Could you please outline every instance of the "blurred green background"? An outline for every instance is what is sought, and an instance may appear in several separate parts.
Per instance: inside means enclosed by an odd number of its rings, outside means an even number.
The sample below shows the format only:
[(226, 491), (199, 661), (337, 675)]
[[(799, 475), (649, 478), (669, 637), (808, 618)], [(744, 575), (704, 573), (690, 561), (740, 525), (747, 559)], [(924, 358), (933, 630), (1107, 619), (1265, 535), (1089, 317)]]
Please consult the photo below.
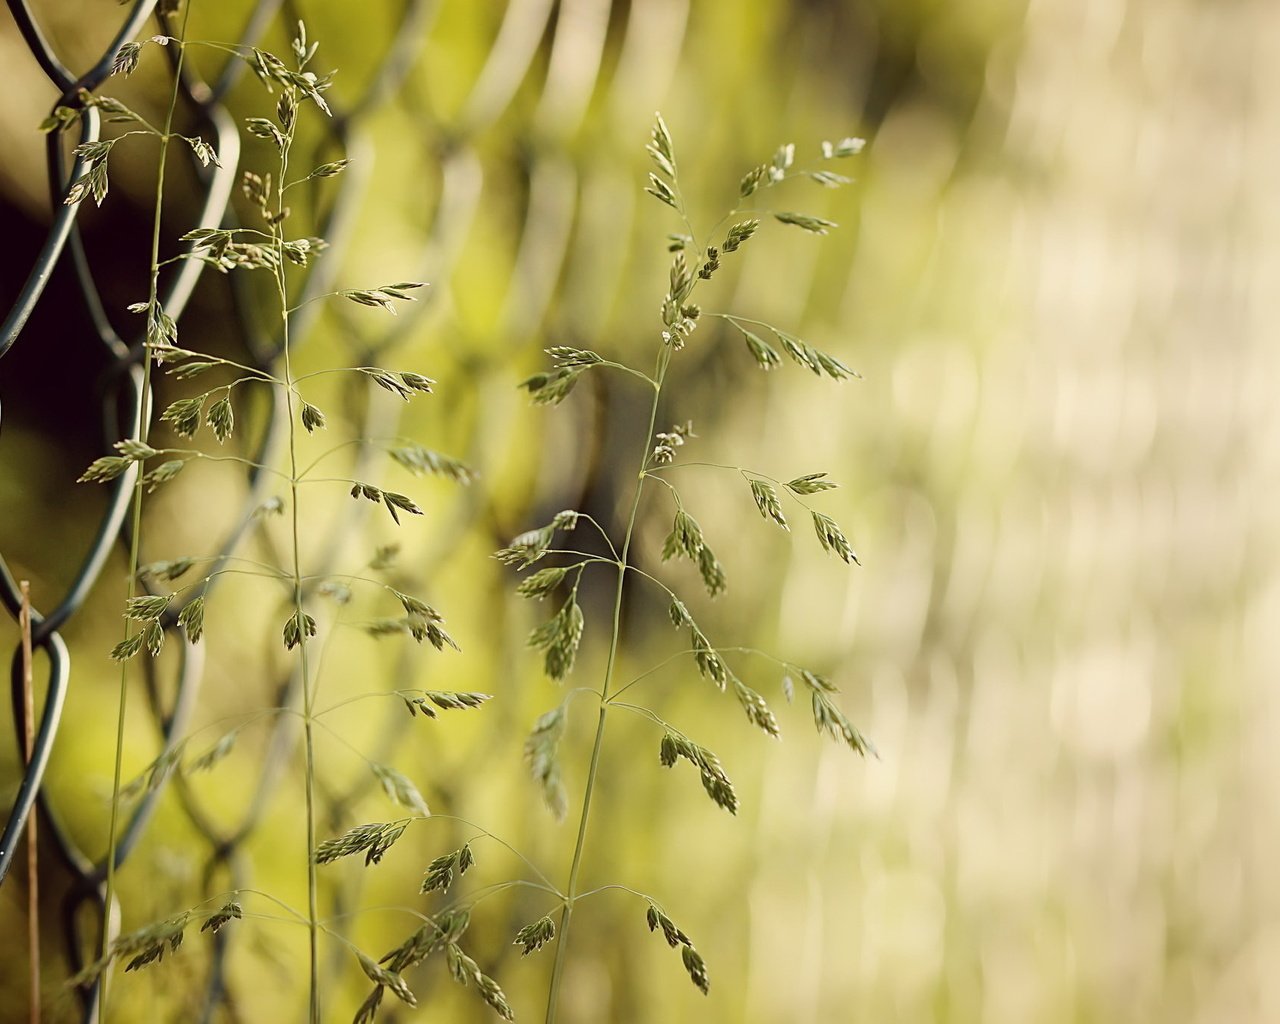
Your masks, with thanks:
[[(674, 952), (644, 927), (644, 901), (614, 889), (584, 901), (575, 915), (564, 1021), (1231, 1022), (1280, 1020), (1280, 897), (1275, 860), (1277, 540), (1267, 495), (1276, 492), (1273, 277), (1276, 261), (1280, 10), (1261, 0), (975, 0), (960, 4), (916, 0), (528, 0), (355, 5), (287, 3), (263, 45), (279, 52), (299, 14), (320, 46), (353, 157), (327, 270), (342, 286), (429, 280), (421, 308), (394, 325), (374, 310), (319, 308), (299, 351), (303, 371), (379, 356), (441, 382), (413, 406), (325, 377), (306, 393), (331, 416), (314, 456), (361, 424), (462, 457), (481, 473), (470, 489), (414, 480), (384, 461), (369, 471), (428, 510), (398, 531), (380, 515), (354, 522), (343, 490), (317, 488), (304, 510), (309, 560), (357, 573), (379, 543), (402, 543), (397, 580), (443, 610), (464, 654), (423, 652), (364, 637), (357, 624), (393, 612), (371, 595), (325, 613), (320, 706), (399, 685), (482, 690), (498, 697), (479, 711), (412, 720), (397, 699), (364, 699), (327, 715), (321, 737), (322, 836), (397, 815), (369, 773), (366, 755), (410, 775), (439, 816), (415, 825), (377, 868), (342, 862), (324, 869), (324, 903), (343, 932), (377, 958), (440, 902), (416, 893), (425, 862), (478, 834), (458, 814), (507, 840), (563, 885), (595, 709), (580, 699), (562, 750), (571, 820), (554, 824), (520, 761), (524, 735), (562, 696), (522, 640), (548, 609), (519, 602), (491, 550), (569, 506), (617, 523), (634, 477), (646, 398), (621, 377), (589, 376), (562, 407), (535, 410), (514, 387), (558, 343), (649, 366), (675, 218), (642, 191), (653, 110), (670, 124), (696, 225), (706, 229), (734, 199), (739, 176), (788, 141), (809, 164), (821, 139), (868, 138), (843, 191), (797, 182), (775, 204), (840, 222), (824, 240), (768, 224), (699, 301), (791, 329), (860, 370), (864, 381), (825, 385), (794, 365), (761, 376), (734, 334), (705, 324), (679, 358), (660, 423), (695, 421), (689, 459), (740, 465), (784, 479), (825, 469), (843, 486), (814, 503), (841, 522), (865, 564), (851, 571), (820, 551), (805, 527), (789, 538), (761, 521), (737, 475), (680, 469), (681, 491), (726, 565), (730, 591), (712, 605), (681, 566), (667, 570), (718, 644), (752, 644), (828, 674), (881, 759), (864, 761), (813, 734), (806, 707), (787, 708), (766, 662), (734, 663), (780, 712), (784, 742), (765, 739), (681, 659), (632, 691), (721, 757), (743, 800), (736, 820), (709, 804), (688, 766), (659, 767), (657, 730), (638, 718), (612, 717), (584, 867), (587, 887), (619, 882), (657, 897), (709, 961), (711, 996), (689, 986)], [(120, 876), (126, 930), (159, 919), (229, 887), (190, 806), (223, 833), (243, 822), (271, 755), (269, 708), (288, 667), (278, 640), (282, 594), (246, 577), (210, 599), (203, 685), (188, 728), (194, 752), (243, 723), (234, 752), (213, 772), (171, 789)], [(0, 545), (40, 605), (60, 593), (103, 499), (72, 481), (100, 449), (95, 344), (64, 309), (44, 312), (0, 367)], [(117, 637), (125, 561), (120, 554), (66, 634), (75, 657), (71, 695), (47, 785), (70, 830), (94, 857), (105, 846), (117, 676), (105, 654)], [(6, 305), (21, 283), (48, 217), (39, 123), (55, 98), (8, 21), (0, 19), (6, 94), (0, 110)], [(297, 1020), (305, 998), (305, 933), (264, 899), (244, 898), (249, 918), (232, 926), (228, 1021)], [(113, 316), (144, 294), (152, 150), (119, 149), (107, 203), (81, 217)], [(143, 561), (201, 553), (245, 513), (241, 476), (223, 465), (193, 468), (147, 505)], [(289, 751), (236, 862), (252, 887), (305, 906), (300, 755)], [(520, 1020), (539, 1019), (552, 950), (521, 960), (510, 937), (552, 906), (533, 891), (506, 890), (478, 904), (465, 947), (505, 987)], [(114, 983), (118, 1020), (199, 1020), (208, 938), (193, 936), (172, 960)], [(114, 30), (116, 9), (48, 0), (37, 14), (70, 66), (94, 57)], [(0, 1017), (26, 1019), (21, 870), (0, 891)], [(681, 648), (655, 595), (638, 590), (627, 609), (622, 679), (637, 676)], [(492, 1020), (435, 962), (410, 975), (424, 1008), (385, 1019)], [(45, 851), (47, 1019), (75, 1020), (76, 1002), (61, 986), (58, 861)], [(202, 284), (182, 342), (231, 353), (226, 282)], [(368, 987), (349, 951), (330, 943), (326, 1019), (348, 1020)], [(584, 591), (588, 638), (572, 686), (599, 679), (610, 596), (603, 580)], [(135, 672), (125, 776), (142, 771), (159, 749), (156, 719)], [(462, 893), (529, 872), (503, 845), (480, 838)], [(143, 109), (161, 110), (167, 86), (158, 49), (118, 92)], [(192, 35), (236, 39), (248, 5), (195, 3)], [(656, 566), (670, 508), (655, 494), (641, 520), (639, 559)], [(366, 88), (395, 46), (408, 61), (402, 82), (368, 97)], [(185, 171), (174, 175), (170, 239), (193, 217)], [(229, 97), (239, 117), (269, 110), (250, 79)], [(246, 541), (249, 557), (281, 557), (273, 525)], [(322, 188), (298, 203), (298, 218), (331, 208)], [(245, 437), (262, 428), (261, 408), (238, 407)], [(18, 757), (8, 744), (2, 778), (16, 786)], [(203, 74), (217, 73), (217, 55), (194, 53)], [(161, 708), (173, 661), (158, 663)]]

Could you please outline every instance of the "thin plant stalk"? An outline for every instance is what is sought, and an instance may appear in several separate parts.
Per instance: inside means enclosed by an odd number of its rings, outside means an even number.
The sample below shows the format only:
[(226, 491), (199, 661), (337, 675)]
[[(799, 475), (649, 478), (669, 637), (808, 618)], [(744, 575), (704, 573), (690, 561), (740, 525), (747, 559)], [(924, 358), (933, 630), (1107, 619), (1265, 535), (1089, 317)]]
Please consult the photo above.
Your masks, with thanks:
[[(185, 39), (191, 4), (185, 6), (177, 41), (178, 55), (174, 72), (174, 80), (162, 131), (159, 136), (160, 149), (157, 169), (150, 257), (150, 276), (146, 323), (153, 323), (159, 300), (160, 243), (167, 158), (185, 58)], [(115, 867), (119, 825), (128, 687), (128, 660), (121, 660), (116, 738), (101, 936), (101, 953), (104, 958), (109, 955), (111, 939), (111, 919), (115, 888)], [(126, 590), (127, 601), (134, 597), (138, 569), (143, 498), (143, 476), (139, 466), (134, 486), (129, 563)], [(143, 354), (143, 381), (135, 440), (145, 444), (148, 436), (151, 410), (151, 383), (153, 364), (151, 341), (148, 337)], [(103, 973), (100, 994), (100, 1015), (103, 1022), (108, 1020), (109, 973)], [(124, 639), (129, 641), (133, 629), (133, 620), (126, 616)]]
[(621, 615), (630, 549), (647, 473), (649, 445), (655, 429), (663, 384), (670, 359), (671, 349), (665, 344), (659, 356), (659, 363), (655, 379), (651, 381), (654, 392), (647, 431), (644, 436), (645, 445), (620, 555), (617, 560), (618, 576), (614, 602), (610, 641), (603, 680), (599, 693), (601, 702), (571, 866), (566, 896), (562, 911), (545, 1016), (546, 1024), (554, 1024), (558, 1008), (558, 1000), (567, 950), (574, 903), (578, 895), (578, 882), (594, 788), (598, 776), (609, 704), (610, 692), (621, 634)]
[[(275, 277), (281, 312), (282, 348), (284, 367), (284, 387), (289, 427), (289, 444), (294, 611), (297, 621), (301, 624), (303, 613), (303, 576), (301, 566), (299, 515), (299, 477), (294, 410), (294, 381), (291, 364), (289, 310), (285, 272), (286, 260), (284, 248), (284, 190), (293, 131), (290, 127), (281, 143), (277, 192), (277, 221), (272, 227), (277, 253)], [(299, 641), (302, 682), (305, 773), (306, 851), (308, 891), (309, 959), (308, 1011), (311, 1024), (320, 1024), (319, 982), (319, 932), (317, 867), (313, 853), (316, 845), (315, 774), (313, 731), (313, 694), (305, 634)]]
[[(41, 1002), (40, 981), (41, 977), (37, 814), (33, 807), (26, 826), (28, 882), (28, 935), (29, 955), (30, 1019), (33, 1024), (39, 1024), (41, 1017)], [(29, 767), (34, 754), (35, 729), (34, 720), (32, 627), (29, 581), (23, 579), (20, 583), (21, 603), (20, 614), (22, 685), (25, 724), (24, 747), (24, 762)]]

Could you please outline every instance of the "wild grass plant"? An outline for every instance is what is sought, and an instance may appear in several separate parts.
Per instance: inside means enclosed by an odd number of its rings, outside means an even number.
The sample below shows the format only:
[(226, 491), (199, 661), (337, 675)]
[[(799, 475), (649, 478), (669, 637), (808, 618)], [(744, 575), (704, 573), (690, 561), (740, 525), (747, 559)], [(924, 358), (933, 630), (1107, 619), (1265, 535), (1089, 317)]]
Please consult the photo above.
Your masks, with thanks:
[[(592, 350), (561, 346), (547, 350), (554, 364), (521, 384), (537, 405), (562, 403), (585, 373), (619, 371), (651, 392), (646, 430), (632, 441), (639, 450), (631, 495), (618, 496), (627, 516), (621, 528), (573, 510), (562, 511), (548, 524), (520, 535), (496, 557), (522, 571), (544, 561), (557, 563), (530, 572), (515, 588), (522, 597), (558, 601), (558, 610), (528, 636), (528, 645), (542, 651), (546, 676), (560, 683), (572, 674), (587, 622), (578, 594), (585, 574), (595, 570), (615, 576), (613, 605), (606, 622), (608, 652), (599, 686), (576, 686), (537, 721), (525, 745), (526, 760), (553, 816), (564, 820), (570, 805), (562, 778), (560, 745), (575, 703), (592, 702), (597, 706), (596, 725), (577, 820), (568, 877), (557, 910), (523, 929), (516, 940), (528, 954), (557, 938), (544, 1017), (551, 1024), (557, 1017), (576, 904), (608, 888), (628, 889), (643, 905), (647, 926), (680, 952), (682, 964), (694, 985), (705, 994), (711, 985), (705, 959), (655, 896), (612, 884), (581, 892), (580, 880), (609, 716), (614, 710), (647, 719), (658, 736), (658, 763), (669, 769), (687, 761), (711, 801), (732, 815), (739, 809), (738, 791), (715, 753), (634, 696), (671, 660), (689, 658), (700, 676), (735, 701), (749, 723), (773, 739), (782, 735), (779, 723), (765, 697), (745, 683), (733, 666), (740, 660), (759, 657), (776, 666), (782, 695), (790, 704), (798, 688), (809, 701), (816, 727), (863, 756), (874, 749), (834, 702), (835, 687), (821, 674), (751, 646), (718, 646), (695, 619), (696, 600), (684, 597), (658, 568), (641, 565), (633, 550), (639, 517), (667, 503), (673, 521), (661, 552), (661, 561), (688, 559), (711, 600), (728, 590), (726, 574), (701, 523), (689, 511), (673, 478), (681, 468), (737, 475), (764, 520), (787, 532), (792, 526), (781, 501), (784, 494), (810, 523), (822, 548), (851, 566), (859, 559), (837, 522), (808, 501), (837, 485), (821, 470), (783, 481), (748, 467), (705, 463), (683, 457), (697, 442), (692, 418), (659, 431), (660, 414), (672, 415), (672, 374), (685, 347), (699, 342), (698, 327), (710, 319), (728, 323), (741, 338), (759, 369), (770, 372), (787, 360), (838, 383), (859, 376), (848, 365), (791, 333), (757, 319), (701, 308), (694, 295), (713, 281), (723, 262), (747, 244), (761, 244), (762, 219), (820, 236), (838, 225), (818, 216), (758, 206), (759, 198), (790, 179), (803, 178), (836, 188), (850, 180), (827, 165), (859, 153), (863, 141), (851, 138), (821, 144), (819, 166), (802, 170), (795, 165), (795, 145), (787, 144), (741, 178), (736, 204), (709, 229), (698, 232), (686, 207), (672, 134), (659, 113), (647, 149), (653, 166), (645, 192), (674, 212), (681, 230), (668, 236), (671, 257), (667, 290), (658, 306), (654, 363), (650, 371), (611, 360)], [(687, 647), (629, 681), (614, 676), (624, 637), (623, 608), (628, 599), (665, 602), (671, 624), (687, 638)], [(573, 543), (579, 531), (598, 534), (608, 552), (600, 555)]]
[[(129, 128), (110, 139), (76, 148), (86, 168), (67, 193), (68, 204), (107, 198), (109, 158), (114, 147), (132, 136), (153, 137), (159, 142), (148, 298), (128, 310), (145, 318), (144, 392), (151, 395), (153, 375), (162, 370), (180, 381), (221, 376), (213, 387), (170, 403), (158, 419), (171, 437), (191, 443), (207, 429), (218, 449), (154, 444), (150, 408), (145, 406), (132, 434), (87, 468), (80, 482), (107, 482), (127, 473), (136, 475), (124, 636), (110, 654), (120, 665), (117, 739), (105, 886), (106, 905), (113, 906), (118, 825), (127, 798), (160, 787), (173, 772), (188, 775), (210, 770), (230, 752), (240, 731), (268, 719), (297, 718), (302, 733), (305, 836), (296, 844), (307, 870), (306, 911), (290, 907), (267, 892), (223, 892), (167, 920), (115, 937), (104, 922), (100, 957), (73, 980), (79, 985), (101, 983), (101, 1016), (109, 1015), (109, 967), (123, 958), (126, 972), (162, 959), (166, 950), (177, 950), (189, 925), (214, 932), (246, 913), (243, 903), (250, 895), (308, 929), (308, 1019), (323, 1020), (320, 933), (338, 934), (323, 921), (318, 867), (358, 846), (374, 864), (410, 819), (389, 827), (356, 829), (341, 841), (317, 842), (316, 700), (320, 679), (311, 649), (319, 629), (319, 602), (341, 609), (357, 587), (369, 589), (403, 613), (365, 624), (373, 635), (406, 635), (437, 649), (458, 649), (435, 608), (385, 581), (395, 553), (388, 547), (374, 556), (369, 575), (308, 571), (300, 521), (312, 494), (348, 489), (350, 499), (376, 502), (396, 525), (423, 512), (411, 497), (364, 480), (321, 476), (319, 468), (334, 452), (374, 440), (360, 437), (301, 460), (300, 435), (324, 431), (327, 416), (303, 394), (318, 377), (334, 372), (353, 373), (404, 401), (432, 392), (433, 381), (420, 373), (372, 366), (335, 367), (298, 373), (290, 337), (295, 273), (306, 272), (328, 246), (320, 237), (291, 234), (290, 191), (343, 173), (346, 158), (295, 171), (289, 162), (301, 119), (309, 113), (331, 114), (323, 95), (332, 79), (310, 69), (318, 48), (299, 21), (289, 62), (263, 49), (186, 40), (187, 6), (179, 33), (124, 45), (115, 61), (118, 74), (131, 74), (147, 45), (176, 49), (175, 82), (164, 125), (157, 127), (116, 99), (86, 95), (83, 100)], [(178, 627), (189, 645), (204, 641), (206, 595), (225, 576), (252, 576), (274, 589), (281, 599), (280, 643), (295, 658), (296, 700), (252, 713), (198, 753), (186, 739), (165, 750), (132, 784), (125, 785), (122, 769), (131, 661), (141, 655), (159, 658), (169, 628)], [(219, 160), (206, 140), (176, 133), (173, 118), (188, 48), (211, 47), (247, 64), (274, 100), (274, 116), (246, 118), (245, 130), (276, 154), (270, 170), (244, 171), (240, 181), (249, 221), (241, 226), (200, 227), (182, 234), (186, 250), (167, 260), (160, 259), (167, 156), (173, 143), (186, 143), (204, 166)], [(140, 565), (143, 506), (147, 496), (197, 462), (237, 463), (250, 473), (267, 472), (287, 489), (287, 497), (272, 497), (255, 514), (271, 545), (284, 552), (281, 565), (230, 555), (186, 555)], [(268, 279), (282, 374), (180, 346), (177, 325), (160, 304), (158, 279), (166, 263), (196, 260), (223, 274), (256, 272)], [(282, 397), (287, 426), (287, 462), (282, 471), (221, 450), (235, 433), (240, 393), (266, 387)], [(397, 463), (418, 475), (437, 474), (466, 485), (471, 474), (462, 464), (409, 441), (385, 446)], [(489, 696), (468, 691), (396, 691), (410, 709), (425, 716), (480, 706)], [(321, 295), (395, 313), (397, 304), (413, 301), (422, 282), (400, 282)], [(392, 767), (369, 760), (369, 766), (389, 798), (420, 818), (430, 813), (415, 784)], [(69, 110), (46, 125), (57, 131), (73, 122), (77, 112)], [(357, 949), (359, 962), (376, 975), (380, 971)]]

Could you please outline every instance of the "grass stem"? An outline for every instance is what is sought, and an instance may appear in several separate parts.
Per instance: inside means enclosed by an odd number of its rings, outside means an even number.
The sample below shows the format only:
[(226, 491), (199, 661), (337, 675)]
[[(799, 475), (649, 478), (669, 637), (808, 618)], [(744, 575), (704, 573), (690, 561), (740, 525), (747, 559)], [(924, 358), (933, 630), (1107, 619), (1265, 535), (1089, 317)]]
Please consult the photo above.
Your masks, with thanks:
[(294, 411), (294, 381), (291, 364), (289, 310), (285, 272), (287, 261), (285, 256), (283, 184), (286, 178), (289, 153), (293, 132), (291, 127), (285, 134), (280, 150), (276, 221), (272, 226), (278, 256), (275, 274), (281, 315), (282, 347), (290, 461), (289, 480), (290, 488), (294, 610), (299, 626), (300, 636), (298, 641), (302, 684), (304, 755), (309, 944), (308, 1019), (311, 1024), (320, 1024), (318, 879), (314, 852), (316, 845), (315, 767), (313, 725), (314, 696), (308, 657), (308, 640), (301, 626), (304, 614), (299, 515), (299, 471), (297, 453), (297, 427)]
[(618, 563), (618, 577), (614, 601), (610, 642), (600, 694), (601, 702), (564, 904), (562, 909), (545, 1017), (546, 1024), (554, 1024), (558, 1008), (559, 994), (567, 953), (574, 903), (577, 897), (579, 876), (583, 855), (593, 794), (599, 771), (609, 704), (610, 691), (621, 635), (621, 619), (629, 555), (647, 474), (650, 446), (657, 420), (663, 382), (669, 362), (670, 349), (665, 346), (660, 357), (643, 451), (632, 503)]
[[(28, 883), (28, 908), (29, 984), (30, 991), (29, 1018), (32, 1024), (39, 1024), (41, 1017), (41, 973), (40, 940), (37, 808), (33, 807), (26, 825)], [(34, 756), (35, 730), (34, 716), (32, 626), (29, 580), (20, 581), (21, 605), (19, 621), (21, 644), (22, 691), (25, 722), (24, 741), (24, 763), (29, 766)]]
[[(108, 957), (112, 936), (111, 920), (115, 893), (116, 846), (118, 841), (128, 687), (128, 660), (122, 660), (120, 666), (116, 737), (100, 946), (103, 958)], [(159, 136), (159, 153), (154, 200), (150, 261), (150, 281), (146, 323), (152, 323), (159, 301), (159, 257), (167, 159), (186, 52), (184, 43), (191, 4), (186, 4), (177, 41), (178, 53), (163, 131)], [(139, 558), (143, 489), (141, 466), (134, 468), (136, 476), (133, 495), (129, 566), (126, 591), (126, 600), (134, 598)], [(147, 442), (151, 411), (151, 384), (153, 357), (150, 337), (144, 349), (143, 380), (134, 434), (136, 441)], [(99, 1010), (101, 1021), (108, 1022), (109, 971), (103, 973), (101, 983)], [(130, 639), (134, 622), (126, 617), (124, 640)]]

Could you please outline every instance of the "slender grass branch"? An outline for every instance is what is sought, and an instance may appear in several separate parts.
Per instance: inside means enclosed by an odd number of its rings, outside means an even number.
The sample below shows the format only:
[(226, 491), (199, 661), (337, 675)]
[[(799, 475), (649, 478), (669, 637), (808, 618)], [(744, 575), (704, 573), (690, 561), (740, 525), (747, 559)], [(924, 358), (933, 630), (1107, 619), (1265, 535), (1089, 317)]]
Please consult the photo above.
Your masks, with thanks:
[(512, 879), (493, 883), (472, 891), (465, 896), (453, 902), (450, 906), (468, 908), (473, 907), (483, 900), (513, 887), (519, 887), (532, 888), (553, 895), (559, 900), (563, 900), (564, 896), (553, 886), (524, 879)]
[(289, 575), (278, 571), (241, 569), (228, 568), (215, 571), (206, 575), (198, 581), (172, 591), (175, 595), (182, 594), (205, 586), (214, 579), (222, 576), (235, 575), (280, 581), (286, 581), (292, 579)]
[[(394, 698), (403, 700), (409, 695), (426, 693), (421, 689), (405, 688), (387, 691), (369, 691), (345, 698), (321, 710), (314, 712), (313, 717), (317, 719), (353, 704), (375, 699), (381, 699)], [(598, 692), (594, 690), (585, 691), (590, 692), (598, 696)], [(446, 815), (440, 815), (445, 818), (450, 817)], [(570, 691), (571, 693), (584, 691)]]
[(174, 593), (179, 593), (210, 582), (213, 578), (226, 575), (240, 575), (279, 581), (291, 580), (290, 574), (275, 570), (268, 566), (264, 566), (262, 570), (238, 569), (233, 568), (221, 569), (207, 575), (197, 584), (189, 585)]
[[(283, 223), (286, 215), (283, 186), (286, 178), (293, 131), (292, 125), (282, 135), (279, 156), (275, 219), (271, 227), (277, 253), (274, 275), (279, 302), (288, 434), (294, 610), (298, 622), (302, 623), (304, 598), (299, 516), (299, 476), (294, 381), (292, 372), (289, 305), (285, 269), (287, 263)], [(318, 878), (314, 854), (316, 842), (315, 756), (313, 730), (313, 692), (308, 653), (308, 639), (302, 634), (298, 643), (302, 685), (305, 776), (305, 842), (308, 889), (309, 958), (308, 1017), (311, 1024), (321, 1024), (319, 952)]]
[[(261, 570), (260, 575), (275, 577), (286, 577), (290, 576), (272, 564), (246, 557), (227, 554), (190, 558), (191, 566), (206, 564), (235, 562), (251, 566)], [(213, 576), (232, 571), (227, 569), (216, 570), (204, 578), (201, 583), (205, 582)], [(192, 584), (178, 589), (174, 593), (179, 593), (192, 588)], [(140, 566), (139, 572), (145, 571), (148, 567)]]
[(614, 700), (610, 702), (611, 706), (626, 710), (645, 718), (667, 729), (673, 729), (674, 727), (651, 710), (642, 706)]
[(545, 1016), (546, 1024), (554, 1024), (568, 946), (573, 909), (584, 850), (592, 799), (599, 771), (609, 704), (610, 688), (616, 663), (621, 634), (621, 617), (628, 561), (644, 487), (651, 440), (656, 425), (663, 384), (670, 359), (670, 348), (664, 345), (658, 356), (654, 393), (633, 497), (618, 564), (618, 575), (613, 608), (610, 640), (604, 675), (600, 691), (601, 702), (570, 870), (565, 903), (562, 911)]
[(618, 562), (620, 558), (619, 554), (607, 532), (604, 528), (595, 518), (588, 514), (584, 513), (580, 513), (579, 518), (587, 522), (594, 527), (603, 539), (608, 547), (613, 557), (613, 561)]
[[(226, 358), (175, 347), (166, 350), (166, 356), (172, 361), (172, 356), (193, 357), (202, 361), (239, 370), (258, 380), (283, 386), (285, 382), (266, 371), (237, 362)], [(175, 369), (181, 369), (180, 363)]]
[(675, 487), (667, 480), (656, 471), (665, 467), (653, 467), (648, 472), (649, 478), (666, 486), (671, 493), (678, 506), (682, 504), (680, 496)]
[[(191, 8), (190, 2), (184, 7), (179, 37), (176, 42), (178, 54), (161, 137), (154, 194), (147, 315), (147, 324), (152, 323), (159, 306), (159, 263), (167, 160), (186, 52), (183, 42)], [(122, 660), (120, 669), (111, 808), (108, 830), (103, 914), (100, 941), (102, 956), (110, 952), (112, 910), (115, 898), (116, 851), (118, 840), (129, 676), (127, 660)], [(137, 580), (144, 487), (142, 473), (136, 470), (132, 507), (128, 581), (126, 587), (126, 601), (134, 597)], [(151, 411), (151, 383), (154, 361), (152, 339), (148, 336), (144, 351), (142, 388), (134, 437), (140, 443), (145, 444), (148, 436)], [(109, 974), (103, 973), (98, 1007), (103, 1021), (109, 1020)], [(124, 635), (126, 643), (132, 637), (133, 621), (126, 616)]]
[(548, 887), (548, 891), (563, 899), (564, 895), (554, 885), (548, 876), (532, 861), (512, 845), (478, 824), (460, 816), (443, 814), (433, 814), (432, 818), (444, 821), (455, 821), (475, 830), (482, 835), (500, 844), (526, 864)]
[(684, 650), (674, 653), (646, 671), (635, 677), (616, 691), (609, 699), (611, 703), (628, 690), (635, 686), (675, 661), (694, 653), (692, 647)]
[[(350, 447), (360, 446), (379, 442), (364, 438), (356, 438), (336, 445), (325, 451), (315, 458), (299, 473), (299, 480), (306, 478), (313, 469), (322, 461)], [(295, 379), (295, 385), (309, 375)]]
[[(38, 815), (33, 812), (29, 816), (26, 828), (27, 856), (27, 906), (30, 1018), (33, 1024), (39, 1024), (41, 1017), (41, 971), (39, 903)], [(20, 583), (21, 604), (19, 616), (23, 711), (25, 720), (23, 758), (25, 765), (30, 766), (34, 756), (35, 733), (33, 687), (32, 623), (29, 580), (22, 579)]]
[(671, 599), (678, 599), (678, 595), (666, 584), (658, 578), (634, 565), (628, 565), (627, 570), (642, 577), (655, 585), (665, 592)]
[(239, 456), (220, 456), (198, 451), (171, 449), (166, 449), (163, 453), (185, 454), (195, 459), (211, 462), (232, 462), (262, 471), (278, 477), (282, 480), (289, 481), (293, 478), (287, 474), (268, 466), (254, 462)]
[(678, 492), (672, 484), (659, 474), (662, 471), (688, 467), (708, 468), (736, 472), (749, 483), (753, 480), (762, 480), (777, 486), (777, 492), (784, 495), (808, 512), (813, 513), (813, 506), (801, 498), (787, 482), (768, 474), (738, 466), (704, 461), (683, 461), (653, 468), (649, 471), (653, 479), (660, 480), (671, 492), (678, 506), (682, 503)]
[(655, 390), (660, 386), (658, 382), (647, 374), (632, 367), (614, 361), (606, 360), (601, 360), (597, 365), (602, 367), (606, 367), (616, 369), (636, 377), (642, 380)]
[(580, 901), (610, 890), (619, 890), (638, 897), (652, 903), (659, 903), (652, 896), (648, 894), (619, 883), (609, 883), (579, 894), (576, 899)]
[(371, 691), (346, 698), (313, 713), (313, 718), (318, 719), (350, 705), (373, 699), (400, 698), (404, 692), (410, 691), (392, 690), (394, 691)]
[(696, 467), (722, 469), (742, 473), (742, 468), (737, 466), (703, 461), (683, 461), (672, 463), (665, 466), (653, 467), (649, 472), (656, 475), (662, 472), (679, 468)]

